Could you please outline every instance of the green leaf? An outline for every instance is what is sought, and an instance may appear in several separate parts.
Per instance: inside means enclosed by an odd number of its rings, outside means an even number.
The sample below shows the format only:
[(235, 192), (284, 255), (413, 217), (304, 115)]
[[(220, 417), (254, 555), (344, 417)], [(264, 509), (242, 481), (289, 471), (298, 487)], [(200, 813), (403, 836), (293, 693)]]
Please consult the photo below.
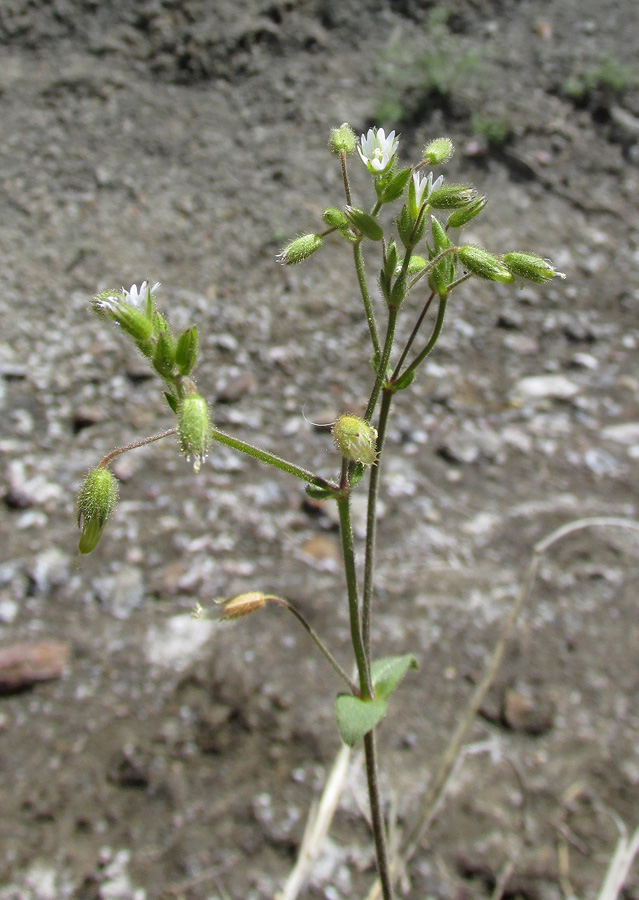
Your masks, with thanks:
[(328, 488), (323, 488), (312, 484), (308, 484), (305, 489), (306, 493), (311, 499), (318, 500), (337, 499), (340, 493)]
[(352, 747), (366, 734), (374, 728), (386, 713), (387, 704), (383, 699), (365, 700), (346, 694), (338, 696), (336, 700), (336, 713), (338, 729), (342, 739), (347, 746)]
[(409, 668), (418, 669), (417, 658), (412, 653), (399, 656), (387, 657), (373, 662), (371, 668), (371, 677), (374, 695), (377, 700), (385, 701), (395, 689), (406, 673)]

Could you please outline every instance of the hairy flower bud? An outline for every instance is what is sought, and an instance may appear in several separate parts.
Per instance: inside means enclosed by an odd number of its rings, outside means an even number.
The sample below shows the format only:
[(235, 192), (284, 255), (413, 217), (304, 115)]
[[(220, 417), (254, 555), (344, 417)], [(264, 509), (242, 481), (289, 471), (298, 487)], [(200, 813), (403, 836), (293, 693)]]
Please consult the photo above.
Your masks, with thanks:
[(294, 265), (300, 263), (309, 257), (321, 247), (323, 243), (322, 237), (317, 234), (309, 233), (299, 237), (287, 245), (277, 256), (278, 261), (286, 265)]
[(335, 155), (339, 157), (342, 151), (347, 157), (354, 153), (356, 147), (357, 141), (354, 131), (347, 123), (343, 123), (340, 127), (331, 129), (329, 140), (329, 149)]
[(484, 196), (479, 196), (468, 205), (452, 212), (448, 220), (448, 226), (451, 228), (460, 228), (464, 226), (478, 215), (479, 215), (486, 205), (488, 199)]
[(152, 322), (141, 309), (126, 301), (124, 291), (102, 291), (91, 300), (91, 308), (99, 317), (112, 320), (136, 341), (145, 342), (151, 336), (153, 329)]
[(329, 227), (338, 229), (340, 232), (349, 228), (349, 223), (345, 214), (340, 210), (336, 208), (328, 208), (324, 210), (322, 219)]
[(79, 545), (80, 553), (87, 554), (93, 551), (97, 545), (105, 525), (117, 502), (118, 496), (118, 486), (115, 478), (109, 469), (105, 467), (97, 467), (89, 472), (77, 494), (76, 503), (77, 519), (81, 534)]
[(447, 137), (441, 137), (431, 141), (424, 147), (423, 154), (423, 159), (433, 166), (447, 164), (454, 154), (454, 146), (452, 140)]
[(543, 283), (548, 281), (555, 277), (565, 279), (565, 274), (557, 271), (554, 267), (551, 262), (536, 255), (517, 251), (504, 254), (501, 258), (509, 271), (514, 275), (538, 283)]
[(263, 608), (266, 602), (266, 596), (261, 592), (253, 591), (238, 595), (228, 600), (222, 602), (223, 610), (223, 620), (230, 620), (242, 617)]
[(449, 184), (432, 191), (429, 197), (430, 206), (435, 209), (446, 210), (452, 210), (467, 206), (476, 199), (477, 195), (476, 191), (471, 187), (465, 185), (455, 184)]
[(363, 235), (373, 241), (378, 241), (382, 239), (383, 235), (383, 230), (377, 221), (370, 215), (360, 209), (349, 206), (346, 206), (345, 213), (348, 219), (357, 230)]
[(514, 281), (514, 276), (500, 259), (479, 247), (469, 245), (465, 245), (458, 248), (457, 255), (462, 265), (471, 273), (485, 279), (500, 282), (506, 284)]
[(354, 462), (369, 466), (375, 463), (377, 455), (376, 445), (377, 437), (377, 430), (363, 419), (352, 415), (341, 415), (332, 427), (332, 434), (337, 447), (344, 457)]
[(198, 472), (207, 454), (211, 441), (212, 425), (207, 401), (197, 393), (193, 392), (187, 395), (180, 403), (178, 409), (178, 434), (180, 442), (180, 447), (187, 460), (193, 460), (193, 470)]

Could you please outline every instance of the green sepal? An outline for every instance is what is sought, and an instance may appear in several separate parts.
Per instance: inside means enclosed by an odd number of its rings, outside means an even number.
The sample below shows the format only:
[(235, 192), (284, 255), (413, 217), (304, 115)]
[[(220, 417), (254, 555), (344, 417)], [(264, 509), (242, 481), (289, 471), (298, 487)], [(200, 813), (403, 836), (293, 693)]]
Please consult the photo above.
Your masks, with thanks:
[(158, 335), (155, 350), (152, 361), (154, 368), (162, 377), (166, 377), (172, 374), (175, 361), (175, 346), (170, 332), (162, 330)]
[(169, 392), (164, 392), (164, 396), (169, 406), (173, 413), (177, 414), (178, 410), (178, 406), (179, 404), (178, 400), (174, 395)]
[(305, 489), (306, 494), (312, 499), (320, 501), (331, 499), (338, 499), (340, 495), (338, 491), (327, 488), (320, 487), (316, 485), (308, 484)]
[(345, 214), (353, 226), (366, 237), (374, 241), (378, 241), (382, 239), (383, 235), (383, 230), (377, 221), (370, 215), (362, 210), (348, 206), (345, 209)]
[(438, 254), (442, 251), (448, 249), (453, 246), (453, 245), (445, 230), (437, 218), (433, 216), (431, 219), (431, 227), (435, 253)]
[(396, 270), (398, 262), (397, 244), (392, 240), (387, 248), (383, 272), (389, 282)]
[(397, 227), (399, 236), (405, 248), (409, 248), (411, 245), (411, 235), (412, 237), (414, 223), (406, 205), (404, 205), (396, 220)]
[(465, 245), (458, 248), (457, 253), (461, 264), (472, 274), (485, 279), (507, 284), (514, 282), (514, 276), (500, 259), (482, 248), (471, 245)]
[(407, 270), (407, 276), (410, 278), (416, 275), (426, 267), (426, 260), (421, 255), (413, 254), (410, 259)]
[(387, 705), (384, 699), (365, 700), (348, 694), (340, 694), (336, 700), (336, 714), (338, 730), (343, 741), (347, 746), (352, 747), (378, 724), (385, 715), (387, 710)]
[(399, 656), (386, 657), (371, 663), (371, 678), (374, 696), (376, 700), (386, 700), (396, 688), (408, 670), (418, 668), (417, 659), (412, 653)]
[(136, 346), (144, 356), (150, 359), (153, 355), (155, 348), (154, 342), (150, 340), (144, 341), (136, 341)]
[(410, 178), (412, 169), (405, 168), (394, 174), (387, 182), (380, 185), (376, 185), (378, 198), (384, 204), (390, 203), (400, 198)]
[(405, 297), (407, 292), (406, 275), (400, 274), (393, 285), (389, 301), (389, 307), (394, 308), (399, 308)]
[(197, 360), (199, 345), (197, 327), (193, 326), (182, 333), (179, 337), (175, 351), (175, 361), (181, 375), (188, 375), (194, 367)]

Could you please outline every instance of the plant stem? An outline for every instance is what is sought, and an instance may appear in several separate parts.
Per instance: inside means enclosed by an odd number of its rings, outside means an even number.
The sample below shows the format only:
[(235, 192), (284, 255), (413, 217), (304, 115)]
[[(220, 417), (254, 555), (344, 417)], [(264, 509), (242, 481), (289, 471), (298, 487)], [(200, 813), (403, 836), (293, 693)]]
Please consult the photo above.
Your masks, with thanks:
[(373, 415), (382, 386), (386, 378), (386, 373), (393, 343), (396, 323), (399, 311), (399, 307), (390, 307), (388, 323), (384, 347), (382, 355), (379, 361), (376, 380), (372, 391), (364, 418), (369, 423)]
[(393, 900), (393, 888), (386, 844), (385, 825), (382, 812), (381, 805), (377, 771), (377, 758), (375, 734), (374, 728), (364, 736), (365, 757), (372, 826), (375, 844), (378, 872), (384, 900)]
[(380, 340), (375, 317), (365, 275), (364, 264), (361, 241), (357, 241), (353, 247), (353, 251), (356, 271), (363, 303), (375, 356), (379, 357), (381, 350)]
[(395, 380), (399, 375), (401, 368), (422, 324), (422, 323), (436, 293), (431, 292), (419, 316), (403, 351), (393, 373), (393, 380)]
[(116, 448), (103, 458), (98, 465), (98, 468), (103, 468), (107, 466), (112, 459), (125, 452), (144, 446), (172, 435), (177, 432), (177, 428), (173, 428), (152, 436), (131, 443), (122, 447)]
[(446, 309), (447, 301), (447, 297), (442, 295), (439, 300), (439, 304), (436, 322), (430, 339), (425, 347), (399, 377), (403, 377), (417, 369), (417, 368), (430, 353), (434, 347), (440, 335), (443, 325)]
[(344, 560), (344, 565), (348, 596), (351, 638), (358, 671), (360, 687), (360, 694), (363, 699), (372, 699), (372, 689), (370, 681), (369, 664), (364, 651), (360, 626), (360, 615), (356, 576), (350, 508), (350, 494), (337, 498)]
[(317, 487), (338, 490), (337, 486), (305, 469), (287, 461), (271, 453), (227, 434), (214, 427), (211, 434), (212, 439), (229, 447), (267, 464), (273, 466)]
[(340, 152), (340, 159), (344, 186), (347, 204), (350, 206), (352, 205), (351, 200), (351, 195), (346, 163), (346, 155), (343, 149)]
[(365, 562), (362, 604), (362, 639), (366, 656), (370, 660), (371, 656), (370, 643), (371, 617), (375, 556), (377, 514), (376, 510), (379, 485), (381, 474), (380, 472), (385, 435), (392, 399), (394, 395), (392, 391), (383, 391), (377, 428), (378, 434), (377, 444), (378, 456), (377, 464), (371, 468), (368, 496), (366, 535)]
[(339, 676), (347, 685), (351, 691), (355, 696), (359, 696), (359, 689), (353, 680), (348, 676), (322, 641), (300, 611), (292, 604), (283, 598), (273, 595), (266, 595), (265, 600), (274, 602), (286, 609), (297, 619), (306, 631), (313, 642)]

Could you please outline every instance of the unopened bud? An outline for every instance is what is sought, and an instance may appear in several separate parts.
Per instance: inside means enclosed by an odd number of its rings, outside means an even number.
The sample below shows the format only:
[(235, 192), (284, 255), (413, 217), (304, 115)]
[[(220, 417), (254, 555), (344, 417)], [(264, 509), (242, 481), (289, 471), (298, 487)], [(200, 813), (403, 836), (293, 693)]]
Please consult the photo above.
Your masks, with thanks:
[(363, 419), (359, 417), (350, 415), (342, 415), (335, 423), (332, 428), (333, 437), (337, 447), (346, 459), (368, 466), (375, 464), (377, 456), (376, 444), (377, 440), (377, 430)]
[(514, 281), (514, 276), (500, 259), (479, 247), (468, 245), (458, 247), (457, 255), (462, 265), (471, 273), (485, 279), (505, 283), (510, 283)]
[(265, 606), (267, 597), (261, 592), (254, 591), (238, 595), (233, 598), (222, 603), (223, 609), (223, 620), (230, 620), (242, 617), (261, 609)]
[(349, 223), (345, 214), (340, 210), (336, 208), (328, 208), (325, 209), (322, 217), (324, 222), (331, 228), (335, 228), (341, 231), (348, 229)]
[(357, 140), (354, 131), (347, 123), (343, 123), (340, 127), (331, 129), (328, 143), (330, 151), (335, 155), (340, 156), (342, 151), (347, 156), (352, 155), (356, 148)]
[(538, 283), (543, 283), (548, 281), (555, 277), (559, 277), (565, 280), (565, 274), (557, 271), (554, 267), (551, 262), (536, 255), (516, 251), (505, 254), (501, 259), (511, 273), (516, 276)]
[(433, 166), (447, 164), (454, 154), (454, 146), (452, 140), (447, 137), (440, 137), (432, 141), (424, 147), (423, 155), (423, 159)]
[(169, 331), (162, 330), (158, 335), (156, 344), (152, 359), (153, 368), (163, 377), (169, 376), (173, 373), (173, 369), (175, 362), (175, 347), (173, 339)]
[(197, 328), (195, 326), (184, 331), (180, 336), (178, 340), (175, 352), (175, 361), (181, 375), (188, 375), (192, 370), (197, 360), (199, 345)]
[(407, 270), (407, 275), (409, 278), (416, 275), (425, 268), (426, 264), (426, 260), (422, 256), (414, 254), (410, 259)]
[(92, 552), (98, 543), (105, 525), (117, 502), (118, 496), (118, 486), (115, 478), (109, 469), (105, 467), (97, 467), (89, 472), (77, 494), (76, 503), (77, 519), (81, 532), (79, 547), (80, 553), (85, 554)]
[(479, 196), (468, 205), (452, 212), (448, 220), (448, 226), (452, 228), (459, 228), (464, 226), (478, 215), (479, 215), (486, 205), (488, 199), (484, 196)]
[(476, 191), (472, 187), (456, 184), (449, 184), (432, 191), (428, 199), (430, 206), (435, 209), (448, 210), (454, 210), (467, 206), (476, 199), (477, 195)]
[(378, 241), (382, 239), (383, 235), (383, 229), (379, 224), (372, 216), (360, 209), (347, 206), (345, 209), (345, 213), (348, 219), (359, 232), (371, 240)]
[(211, 442), (212, 426), (208, 405), (205, 399), (198, 394), (194, 392), (183, 399), (178, 408), (178, 432), (181, 450), (188, 460), (193, 460), (193, 470), (198, 472), (207, 454)]
[(287, 265), (294, 265), (300, 263), (309, 257), (322, 246), (323, 240), (321, 236), (313, 233), (309, 233), (299, 237), (286, 246), (278, 255), (278, 261)]
[(445, 230), (437, 218), (431, 216), (431, 221), (433, 244), (436, 254), (438, 254), (444, 250), (448, 249), (453, 246), (452, 243)]

